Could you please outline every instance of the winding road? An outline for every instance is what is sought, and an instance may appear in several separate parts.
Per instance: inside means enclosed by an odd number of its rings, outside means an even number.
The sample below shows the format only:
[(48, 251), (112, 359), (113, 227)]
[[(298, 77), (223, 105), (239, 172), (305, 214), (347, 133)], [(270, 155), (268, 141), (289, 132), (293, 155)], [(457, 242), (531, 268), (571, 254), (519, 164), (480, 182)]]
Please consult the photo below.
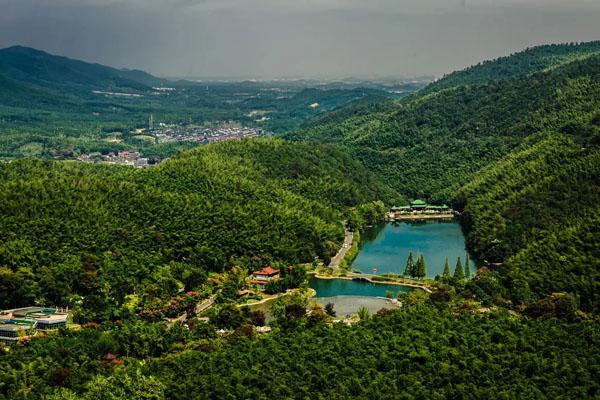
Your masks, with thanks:
[(343, 245), (335, 256), (331, 260), (328, 266), (333, 269), (339, 268), (341, 262), (352, 245), (353, 239), (353, 232), (349, 230), (349, 229), (345, 220), (344, 222), (345, 236)]

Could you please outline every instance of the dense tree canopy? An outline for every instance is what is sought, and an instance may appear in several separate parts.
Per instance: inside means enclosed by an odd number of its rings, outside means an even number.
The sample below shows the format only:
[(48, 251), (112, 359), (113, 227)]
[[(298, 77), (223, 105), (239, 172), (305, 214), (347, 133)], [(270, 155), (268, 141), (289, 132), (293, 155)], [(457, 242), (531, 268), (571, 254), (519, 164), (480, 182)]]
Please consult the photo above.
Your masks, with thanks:
[[(362, 104), (355, 115), (350, 111), (341, 114), (351, 117), (324, 119), (302, 130), (288, 133), (289, 139), (339, 143), (346, 147), (370, 169), (378, 174), (401, 193), (413, 198), (428, 198), (436, 202), (448, 202), (455, 197), (460, 187), (476, 177), (481, 169), (499, 160), (525, 143), (532, 143), (540, 139), (539, 132), (558, 132), (567, 125), (591, 119), (600, 104), (599, 72), (600, 56), (591, 56), (560, 65), (549, 70), (498, 82), (466, 86), (458, 86), (438, 92), (429, 93), (422, 91), (394, 105), (376, 108), (373, 113), (361, 113)], [(571, 49), (576, 56), (580, 48), (575, 46)]]
[[(600, 58), (596, 43), (541, 47), (450, 75), (409, 99), (396, 103), (373, 97), (323, 116), (313, 125), (289, 135), (296, 143), (270, 139), (217, 144), (185, 152), (151, 170), (29, 160), (0, 163), (0, 308), (33, 303), (73, 304), (78, 321), (100, 321), (27, 342), (0, 354), (0, 399), (191, 398), (439, 399), (590, 398), (600, 397), (600, 274), (599, 210), (600, 178)], [(344, 237), (343, 220), (354, 230), (378, 221), (388, 205), (418, 196), (453, 203), (467, 234), (467, 245), (481, 265), (473, 278), (460, 260), (446, 260), (443, 276), (429, 283), (431, 292), (416, 290), (399, 296), (400, 309), (372, 314), (365, 308), (358, 310), (359, 324), (333, 323), (334, 307), (309, 305), (301, 290), (274, 301), (270, 333), (258, 338), (256, 328), (268, 322), (265, 313), (232, 304), (247, 271), (271, 262), (275, 264), (329, 260)], [(208, 273), (227, 270), (207, 323), (191, 316), (186, 323), (154, 324), (152, 307), (161, 300), (183, 313), (209, 294), (203, 291)], [(304, 268), (284, 270), (282, 282), (273, 292), (302, 285)], [(424, 258), (410, 253), (404, 274), (422, 278), (427, 272)], [(313, 142), (338, 142), (340, 148)]]
[(84, 296), (85, 319), (107, 319), (116, 306), (123, 303), (126, 295), (136, 292), (144, 298), (171, 296), (181, 287), (193, 288), (195, 279), (200, 282), (207, 271), (222, 271), (234, 265), (255, 266), (253, 260), (296, 262), (311, 262), (315, 256), (327, 261), (336, 251), (343, 237), (342, 221), (347, 208), (374, 198), (394, 196), (359, 164), (346, 155), (328, 146), (294, 145), (275, 140), (251, 140), (240, 142), (229, 142), (202, 148), (183, 154), (151, 170), (87, 165), (82, 163), (50, 162), (26, 160), (0, 164), (0, 213), (3, 222), (0, 227), (0, 308), (26, 305), (35, 302), (54, 305), (73, 305), (73, 295)]

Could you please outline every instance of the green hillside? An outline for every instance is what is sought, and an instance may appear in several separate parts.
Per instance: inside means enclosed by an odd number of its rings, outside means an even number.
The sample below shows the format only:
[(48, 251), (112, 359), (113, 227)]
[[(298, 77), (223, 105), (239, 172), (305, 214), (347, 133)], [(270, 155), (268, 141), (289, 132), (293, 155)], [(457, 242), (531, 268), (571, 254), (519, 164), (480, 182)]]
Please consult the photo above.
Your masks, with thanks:
[[(79, 327), (25, 340), (0, 353), (0, 399), (269, 399), (591, 399), (600, 397), (600, 108), (600, 58), (597, 41), (574, 45), (543, 46), (454, 73), (405, 100), (393, 101), (370, 96), (320, 116), (310, 124), (285, 136), (293, 141), (262, 139), (218, 143), (183, 152), (149, 170), (61, 161), (19, 160), (0, 164), (0, 308), (32, 304), (68, 304)], [(269, 264), (282, 267), (281, 274), (305, 273), (299, 265), (285, 269), (286, 265), (330, 259), (345, 237), (340, 221), (380, 213), (384, 202), (398, 205), (417, 197), (436, 202), (451, 202), (464, 228), (468, 246), (480, 266), (474, 278), (450, 277), (424, 281), (428, 289), (398, 294), (399, 308), (371, 313), (363, 308), (353, 320), (330, 309), (309, 303), (302, 281), (298, 291), (270, 301), (272, 316), (265, 334), (265, 312), (242, 306), (246, 298), (238, 291), (248, 272)], [(198, 319), (195, 306), (214, 293), (217, 303)], [(185, 314), (186, 321), (163, 320)]]
[[(15, 400), (31, 398), (58, 399), (190, 399), (263, 399), (274, 398), (297, 399), (435, 399), (462, 398), (466, 399), (561, 398), (571, 399), (594, 398), (600, 394), (600, 384), (596, 378), (600, 361), (600, 334), (597, 321), (575, 322), (560, 320), (519, 319), (504, 313), (495, 313), (488, 317), (467, 313), (456, 315), (431, 303), (379, 315), (351, 327), (340, 324), (328, 324), (311, 317), (296, 319), (292, 326), (262, 337), (254, 337), (241, 327), (228, 337), (216, 338), (201, 322), (188, 329), (177, 326), (164, 330), (155, 325), (119, 324), (108, 330), (88, 330), (46, 340), (36, 340), (18, 351), (9, 353), (0, 358), (0, 381), (7, 385), (0, 387), (0, 398)], [(128, 362), (121, 366), (102, 361), (107, 351)]]
[[(600, 133), (600, 56), (587, 54), (596, 52), (597, 41), (589, 44), (541, 47), (481, 65), (448, 76), (448, 89), (434, 91), (444, 79), (410, 98), (372, 113), (359, 113), (343, 118), (322, 119), (315, 125), (289, 135), (290, 138), (339, 143), (402, 194), (444, 202), (452, 201), (455, 208), (463, 213), (461, 220), (467, 234), (467, 245), (481, 262), (488, 262), (502, 285), (493, 288), (488, 282), (474, 283), (470, 290), (486, 298), (526, 305), (554, 292), (567, 292), (576, 297), (584, 310), (596, 312), (600, 310), (597, 242), (593, 239), (600, 198)], [(517, 68), (514, 77), (509, 78), (508, 66), (531, 65), (549, 65), (553, 68)], [(495, 78), (484, 84), (471, 85), (492, 71), (508, 71), (494, 73)], [(462, 80), (470, 85), (456, 86)]]
[(141, 71), (122, 70), (53, 55), (35, 49), (19, 46), (0, 49), (0, 74), (18, 82), (38, 86), (48, 86), (71, 90), (78, 88), (115, 89), (145, 90), (150, 89), (150, 85), (161, 85), (164, 81)]
[[(266, 132), (280, 133), (298, 128), (311, 119), (352, 101), (366, 97), (399, 98), (423, 86), (423, 82), (360, 82), (274, 81), (167, 81), (137, 70), (122, 70), (54, 55), (30, 48), (16, 46), (0, 50), (0, 158), (36, 157), (46, 159), (73, 159), (82, 154), (97, 152), (109, 153), (125, 150), (137, 150), (150, 157), (165, 158), (195, 146), (195, 142), (183, 140), (158, 142), (139, 135), (139, 129), (147, 128), (149, 118), (152, 114), (158, 128), (161, 123), (179, 127), (187, 133), (199, 127), (219, 128), (232, 122)], [(155, 90), (158, 86), (166, 90)], [(115, 141), (115, 131), (119, 137)]]
[(0, 308), (19, 306), (37, 301), (64, 305), (75, 294), (85, 296), (86, 319), (109, 319), (127, 295), (136, 291), (141, 296), (168, 298), (176, 294), (182, 271), (194, 271), (205, 276), (208, 271), (222, 271), (234, 265), (250, 266), (253, 258), (263, 261), (310, 262), (316, 257), (327, 260), (336, 252), (343, 237), (341, 222), (348, 207), (394, 194), (381, 185), (360, 165), (341, 152), (326, 146), (294, 145), (275, 140), (254, 140), (213, 145), (187, 152), (148, 171), (119, 167), (102, 167), (73, 162), (48, 162), (25, 160), (0, 164), (0, 212), (3, 222), (0, 227)]
[(491, 82), (509, 80), (550, 69), (577, 59), (600, 53), (600, 41), (591, 42), (543, 45), (527, 49), (523, 51), (493, 60), (488, 60), (460, 71), (453, 72), (428, 86), (425, 92), (433, 92), (452, 87), (477, 84), (487, 84)]
[(553, 292), (567, 292), (577, 296), (583, 309), (596, 312), (600, 312), (600, 271), (599, 267), (600, 247), (597, 238), (600, 194), (600, 119), (598, 115), (589, 125), (569, 126), (564, 133), (551, 134), (537, 143), (514, 153), (483, 171), (461, 190), (457, 203), (464, 210), (463, 217), (468, 233), (468, 245), (482, 259), (502, 264), (496, 269), (508, 290), (508, 297), (517, 304), (527, 302)]
[(370, 114), (360, 114), (340, 121), (323, 119), (314, 125), (287, 135), (291, 139), (339, 143), (347, 147), (360, 160), (400, 192), (413, 197), (419, 196), (438, 201), (450, 201), (460, 187), (471, 180), (480, 169), (508, 154), (534, 133), (549, 130), (559, 130), (574, 119), (589, 119), (600, 103), (599, 68), (600, 56), (591, 56), (536, 74), (507, 81), (475, 86), (462, 86), (429, 94), (417, 95), (407, 100), (398, 102), (392, 110), (383, 110)]

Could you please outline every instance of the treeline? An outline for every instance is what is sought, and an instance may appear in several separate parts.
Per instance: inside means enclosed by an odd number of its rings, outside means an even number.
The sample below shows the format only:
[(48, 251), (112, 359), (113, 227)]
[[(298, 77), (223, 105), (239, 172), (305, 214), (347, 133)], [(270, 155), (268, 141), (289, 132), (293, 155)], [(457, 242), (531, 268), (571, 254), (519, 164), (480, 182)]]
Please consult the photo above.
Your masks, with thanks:
[(457, 86), (480, 84), (488, 84), (488, 82), (509, 80), (543, 71), (579, 58), (600, 53), (600, 40), (590, 42), (553, 44), (538, 46), (506, 56), (492, 60), (488, 60), (460, 71), (453, 72), (428, 86), (424, 91), (429, 93)]
[(330, 147), (295, 144), (266, 139), (224, 143), (204, 147), (181, 155), (150, 170), (111, 166), (99, 166), (73, 162), (51, 162), (24, 160), (0, 164), (0, 213), (3, 222), (0, 227), (0, 308), (37, 304), (78, 306), (77, 317), (81, 321), (109, 319), (122, 312), (128, 295), (135, 293), (140, 308), (161, 298), (167, 301), (180, 290), (193, 290), (205, 281), (208, 271), (220, 272), (237, 264), (254, 269), (277, 259), (288, 263), (311, 262), (316, 257), (326, 261), (336, 253), (344, 234), (341, 222), (348, 207), (357, 206), (373, 198), (394, 195), (349, 156)]
[[(336, 399), (359, 398), (400, 399), (444, 398), (489, 399), (520, 398), (594, 398), (600, 394), (597, 371), (600, 360), (600, 333), (597, 322), (568, 322), (556, 319), (540, 320), (512, 316), (501, 310), (483, 314), (468, 311), (452, 312), (444, 299), (426, 299), (408, 294), (403, 300), (403, 310), (380, 312), (372, 316), (363, 311), (360, 324), (349, 327), (342, 324), (328, 324), (329, 318), (320, 308), (312, 308), (310, 315), (300, 303), (287, 304), (279, 310), (274, 332), (258, 339), (251, 323), (262, 324), (260, 316), (233, 308), (211, 319), (210, 324), (191, 322), (189, 329), (177, 324), (167, 330), (154, 325), (131, 321), (99, 329), (91, 329), (33, 341), (27, 346), (0, 356), (0, 397), (13, 400), (37, 398), (53, 399), (140, 398), (150, 399), (227, 398), (328, 398)], [(216, 337), (213, 323), (233, 330), (226, 337)]]

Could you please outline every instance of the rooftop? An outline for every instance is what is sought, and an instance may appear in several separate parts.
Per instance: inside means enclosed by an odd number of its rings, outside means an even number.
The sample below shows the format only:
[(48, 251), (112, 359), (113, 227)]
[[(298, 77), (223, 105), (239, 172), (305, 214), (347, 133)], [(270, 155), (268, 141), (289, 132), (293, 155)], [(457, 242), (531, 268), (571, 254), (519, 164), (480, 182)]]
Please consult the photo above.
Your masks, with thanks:
[(263, 268), (259, 271), (255, 272), (255, 275), (273, 275), (279, 273), (279, 269), (275, 269), (269, 266), (268, 266)]
[(66, 312), (62, 312), (55, 308), (33, 307), (26, 307), (23, 308), (0, 311), (0, 322), (13, 321), (23, 321), (28, 322), (33, 320), (45, 322), (46, 323), (67, 321), (68, 313)]
[(393, 211), (400, 210), (406, 210), (410, 209), (410, 206), (394, 206), (390, 209)]
[(34, 326), (32, 324), (28, 324), (16, 323), (9, 322), (7, 323), (0, 323), (0, 331), (18, 331), (26, 329), (30, 329)]

